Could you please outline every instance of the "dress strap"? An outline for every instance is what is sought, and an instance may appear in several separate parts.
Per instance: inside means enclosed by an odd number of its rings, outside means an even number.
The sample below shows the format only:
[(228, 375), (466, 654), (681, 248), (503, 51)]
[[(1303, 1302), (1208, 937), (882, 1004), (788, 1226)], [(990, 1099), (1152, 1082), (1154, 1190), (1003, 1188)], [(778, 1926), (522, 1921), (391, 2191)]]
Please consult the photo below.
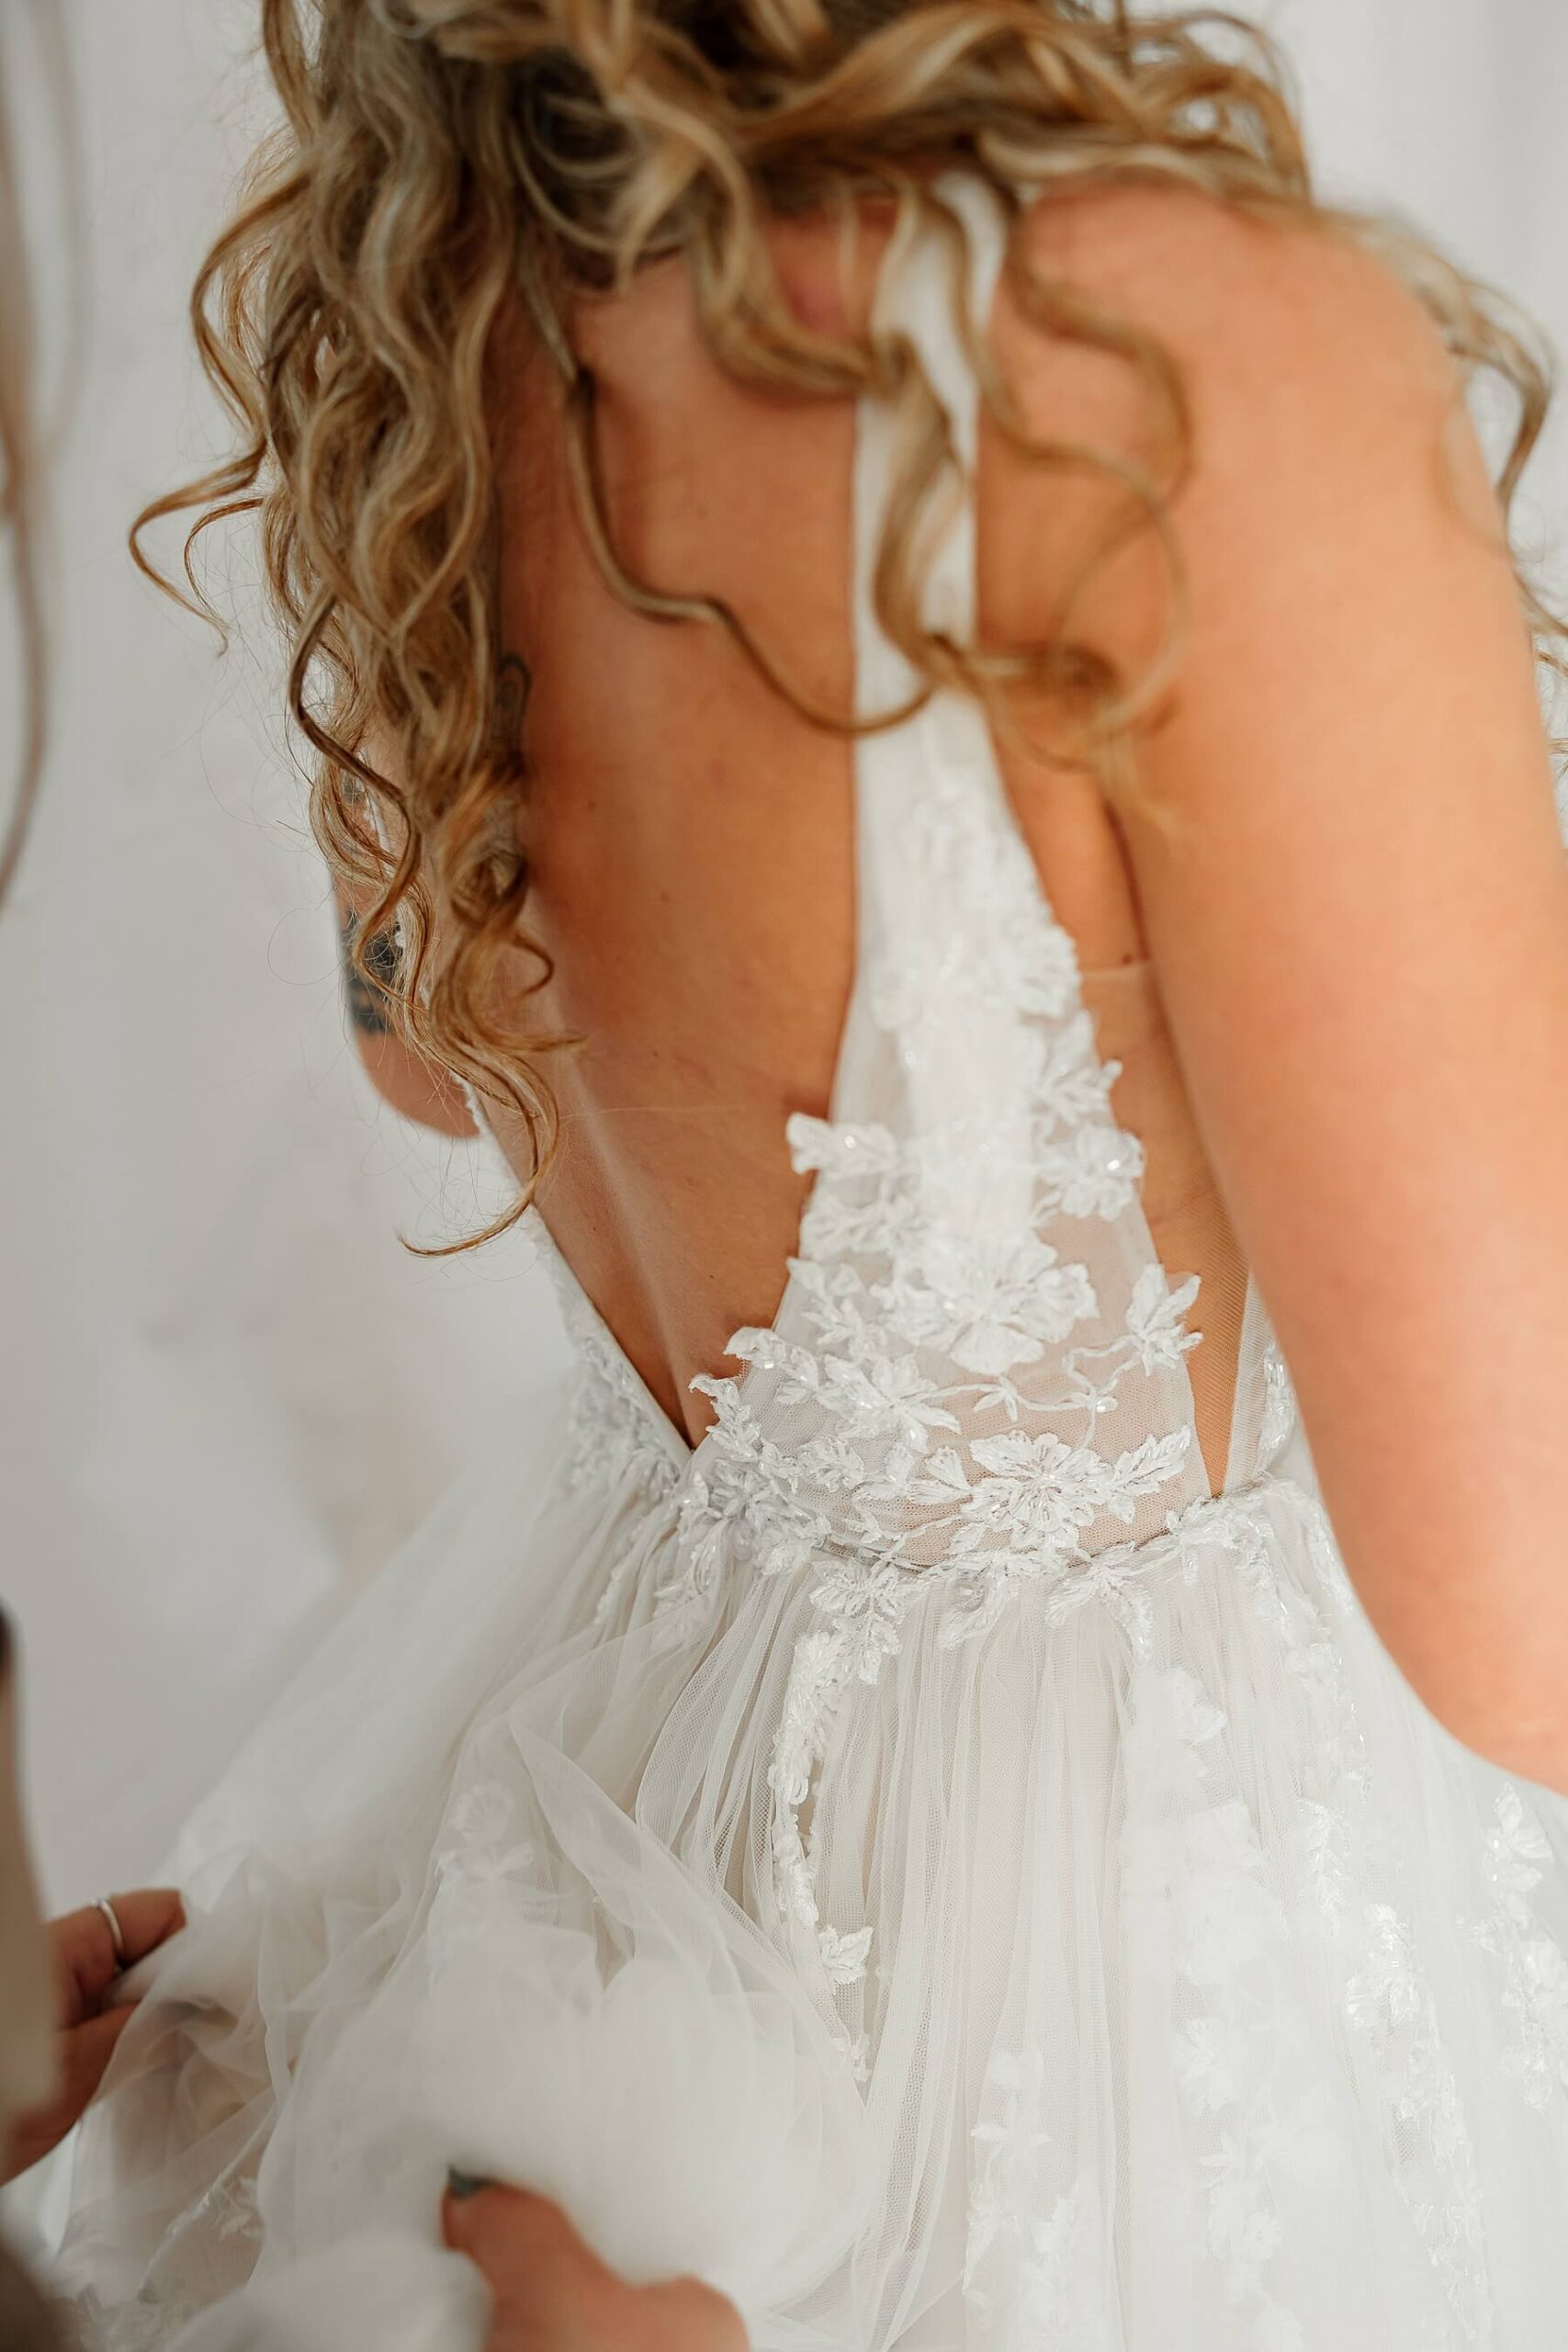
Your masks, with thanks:
[[(929, 385), (945, 411), (955, 473), (952, 498), (934, 516), (921, 616), (927, 626), (964, 642), (973, 633), (976, 616), (976, 543), (973, 491), (976, 458), (979, 392), (970, 345), (985, 335), (1007, 242), (1008, 221), (1001, 201), (985, 181), (953, 172), (937, 181), (936, 195), (961, 232), (962, 244), (947, 237), (924, 215), (900, 224), (884, 260), (872, 317), (877, 334), (905, 336), (919, 354)], [(901, 455), (897, 419), (886, 403), (864, 402), (858, 433), (855, 484), (857, 707), (862, 718), (877, 716), (907, 700), (919, 684), (918, 675), (882, 629), (875, 610), (874, 573)]]
[[(1039, 885), (1007, 796), (985, 711), (971, 695), (939, 687), (902, 721), (863, 733), (855, 742), (858, 986), (840, 1055), (834, 1102), (840, 1117), (892, 1116), (891, 1071), (897, 1067), (897, 1124), (912, 1134), (950, 1123), (981, 1102), (1028, 1099), (1023, 1063), (1034, 1046), (1019, 1029), (1015, 971), (982, 989), (979, 943), (997, 934), (1032, 938), (1042, 916)], [(885, 254), (872, 316), (875, 333), (908, 338), (945, 414), (951, 463), (918, 528), (922, 621), (960, 643), (973, 641), (976, 616), (975, 489), (980, 391), (973, 354), (986, 333), (1009, 232), (1005, 205), (983, 179), (952, 172), (937, 181), (936, 194), (956, 233), (923, 213), (900, 227)], [(886, 524), (907, 451), (906, 422), (896, 402), (866, 397), (859, 408), (854, 479), (856, 709), (863, 719), (883, 718), (916, 699), (926, 681), (884, 630), (875, 610), (875, 573)], [(1023, 1216), (1029, 1157), (1021, 1136), (1003, 1154), (1000, 1136), (988, 1209), (1005, 1223)]]

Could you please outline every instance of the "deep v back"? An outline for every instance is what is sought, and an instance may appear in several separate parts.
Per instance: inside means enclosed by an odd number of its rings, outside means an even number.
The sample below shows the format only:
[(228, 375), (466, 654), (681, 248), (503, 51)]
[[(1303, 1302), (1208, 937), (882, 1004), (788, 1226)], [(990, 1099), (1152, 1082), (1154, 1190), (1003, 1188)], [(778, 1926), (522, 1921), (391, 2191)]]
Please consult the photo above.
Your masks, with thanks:
[[(813, 1008), (811, 1035), (838, 1041), (820, 1102), (797, 1069), (773, 1100), (767, 1074), (735, 1115), (742, 1187), (752, 1166), (761, 1227), (778, 1218), (786, 1127), (800, 1241), (728, 1342), (740, 1374), (705, 1351), (682, 1369), (719, 1418), (697, 1453), (705, 1480), (766, 1458), (811, 1529), (851, 1516), (923, 1567), (1045, 1532), (1009, 1521), (1010, 1496), (1048, 1494), (1056, 1533), (1075, 1551), (1156, 1531), (1171, 1511), (1251, 1475), (1289, 1425), (1281, 1367), (1240, 1268), (1187, 1107), (1151, 967), (1139, 958), (1088, 974), (1052, 904), (982, 711), (971, 700), (944, 691), (844, 754), (852, 781), (852, 954), (847, 1005)], [(616, 1089), (656, 1092), (657, 1046), (616, 1057), (615, 1021), (589, 1012), (586, 1056), (564, 1074), (565, 1147), (540, 1204), (571, 1322), (620, 1408), (683, 1471), (690, 1449), (671, 1395), (682, 1298), (739, 1291), (721, 1248), (637, 1288), (638, 1238), (622, 1212), (611, 1133)], [(954, 304), (968, 300), (978, 332), (987, 331), (1006, 243), (1005, 219), (983, 184), (950, 175), (939, 190), (965, 232), (967, 280), (930, 230), (897, 236), (880, 262), (872, 323), (914, 343), (949, 422), (952, 492), (924, 585), (926, 622), (963, 641), (976, 632), (978, 392)], [(850, 611), (854, 704), (878, 720), (917, 697), (921, 682), (878, 624), (873, 577), (896, 460), (891, 412), (869, 399), (855, 415)], [(552, 939), (569, 1016), (592, 946), (564, 921)], [(831, 937), (831, 906), (812, 904), (795, 901), (810, 972), (813, 920)], [(668, 1225), (676, 1229), (700, 1143), (670, 1185)], [(702, 972), (704, 943), (685, 935), (660, 952)], [(827, 785), (804, 829), (840, 822)], [(594, 789), (580, 773), (550, 775), (546, 795)], [(842, 747), (812, 736), (811, 757), (825, 771)], [(680, 746), (680, 701), (672, 697), (662, 740)], [(825, 945), (821, 995), (841, 996)], [(1189, 1358), (1205, 1349), (1199, 1411)]]

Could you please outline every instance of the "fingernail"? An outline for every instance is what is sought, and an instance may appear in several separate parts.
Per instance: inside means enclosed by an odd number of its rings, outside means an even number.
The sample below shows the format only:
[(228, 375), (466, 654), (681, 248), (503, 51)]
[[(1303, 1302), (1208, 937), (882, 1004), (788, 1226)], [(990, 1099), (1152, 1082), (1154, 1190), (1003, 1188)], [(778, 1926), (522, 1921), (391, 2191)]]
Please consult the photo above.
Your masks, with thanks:
[(462, 2171), (456, 2167), (449, 2167), (447, 2175), (448, 2193), (456, 2199), (461, 2200), (470, 2198), (492, 2185), (487, 2178)]

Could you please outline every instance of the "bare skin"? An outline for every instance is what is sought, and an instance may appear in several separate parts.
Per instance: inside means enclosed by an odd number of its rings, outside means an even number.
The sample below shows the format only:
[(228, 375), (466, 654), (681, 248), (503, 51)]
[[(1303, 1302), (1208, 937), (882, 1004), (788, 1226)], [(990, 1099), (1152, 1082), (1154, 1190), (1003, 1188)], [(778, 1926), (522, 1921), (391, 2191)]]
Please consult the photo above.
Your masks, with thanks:
[[(1194, 195), (1132, 188), (1052, 199), (1024, 228), (1050, 265), (1170, 346), (1193, 405), (1197, 467), (1176, 509), (1193, 620), (1168, 717), (1143, 748), (1145, 784), (1176, 825), (1114, 819), (1090, 784), (1007, 758), (1007, 778), (1050, 899), (1077, 944), (1105, 1052), (1125, 1061), (1116, 1108), (1149, 1148), (1149, 1222), (1168, 1267), (1202, 1273), (1210, 1337), (1190, 1362), (1210, 1473), (1223, 1472), (1241, 1264), (1254, 1266), (1290, 1358), (1325, 1496), (1362, 1600), (1416, 1691), (1458, 1736), (1512, 1770), (1568, 1788), (1568, 1602), (1554, 1498), (1561, 1378), (1568, 1350), (1568, 890), (1529, 648), (1474, 436), (1456, 417), (1453, 370), (1416, 306), (1375, 263), (1316, 233), (1248, 224)], [(706, 1409), (686, 1384), (722, 1363), (728, 1331), (775, 1312), (804, 1191), (782, 1147), (787, 1113), (825, 1110), (853, 950), (849, 750), (785, 711), (714, 631), (652, 626), (611, 598), (581, 542), (562, 478), (547, 370), (521, 340), (508, 360), (517, 412), (502, 457), (505, 629), (535, 672), (525, 831), (538, 876), (531, 920), (558, 958), (549, 1011), (592, 1042), (556, 1065), (567, 1143), (540, 1204), (565, 1253), (677, 1429), (698, 1436)], [(815, 695), (842, 706), (852, 683), (846, 576), (852, 421), (847, 410), (763, 401), (733, 386), (703, 352), (679, 263), (582, 311), (579, 334), (603, 382), (604, 465), (622, 548), (660, 584), (726, 594)], [(978, 484), (981, 635), (1011, 643), (1039, 632), (1095, 520), (1095, 490), (1032, 470), (984, 427)], [(1134, 447), (1143, 409), (1122, 366), (1037, 336), (1002, 290), (992, 341), (1039, 433)], [(1165, 577), (1146, 541), (1103, 571), (1078, 618), (1089, 637), (1134, 668), (1161, 632)], [(824, 232), (796, 224), (776, 232), (781, 269), (803, 311), (863, 303), (867, 282), (840, 289)]]
[(443, 2199), (442, 2232), (448, 2245), (469, 2256), (483, 2271), (494, 2297), (494, 2313), (485, 2352), (746, 2352), (747, 2334), (733, 2306), (698, 2280), (682, 2279), (633, 2288), (604, 2266), (577, 2235), (558, 2208), (535, 2194), (487, 2184), (477, 2194)]
[[(98, 2088), (118, 2041), (135, 2011), (132, 2002), (114, 2003), (110, 1997), (121, 1971), (107, 1920), (95, 1905), (57, 1917), (48, 1928), (59, 1988), (56, 2046), (57, 2096), (49, 2105), (20, 2119), (0, 2155), (0, 2185), (16, 2178), (51, 2152), (76, 2123)], [(178, 1892), (160, 1887), (111, 1896), (125, 1942), (125, 1964), (129, 1967), (163, 1944), (186, 1923)]]

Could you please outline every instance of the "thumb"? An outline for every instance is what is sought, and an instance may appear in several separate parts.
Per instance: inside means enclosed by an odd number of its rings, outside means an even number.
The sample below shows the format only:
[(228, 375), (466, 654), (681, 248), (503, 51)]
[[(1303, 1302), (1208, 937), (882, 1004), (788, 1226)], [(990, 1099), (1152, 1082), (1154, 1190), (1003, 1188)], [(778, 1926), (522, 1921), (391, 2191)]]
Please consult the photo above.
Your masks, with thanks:
[(441, 2212), (446, 2245), (472, 2259), (491, 2291), (498, 2322), (510, 2326), (517, 2344), (546, 2346), (596, 2340), (588, 2322), (615, 2283), (577, 2234), (560, 2209), (541, 2196), (498, 2184), (470, 2181), (458, 2174), (449, 2184)]
[(558, 2207), (541, 2195), (452, 2175), (442, 2211), (446, 2245), (474, 2259), (491, 2289), (505, 2342), (515, 2352), (570, 2345), (589, 2352), (746, 2352), (747, 2335), (739, 2315), (721, 2295), (692, 2278), (634, 2290), (602, 2263)]
[(496, 2284), (502, 2275), (545, 2264), (554, 2267), (576, 2257), (588, 2264), (593, 2259), (558, 2207), (536, 2193), (454, 2170), (450, 2172), (442, 2207), (442, 2232), (448, 2247), (469, 2255)]

